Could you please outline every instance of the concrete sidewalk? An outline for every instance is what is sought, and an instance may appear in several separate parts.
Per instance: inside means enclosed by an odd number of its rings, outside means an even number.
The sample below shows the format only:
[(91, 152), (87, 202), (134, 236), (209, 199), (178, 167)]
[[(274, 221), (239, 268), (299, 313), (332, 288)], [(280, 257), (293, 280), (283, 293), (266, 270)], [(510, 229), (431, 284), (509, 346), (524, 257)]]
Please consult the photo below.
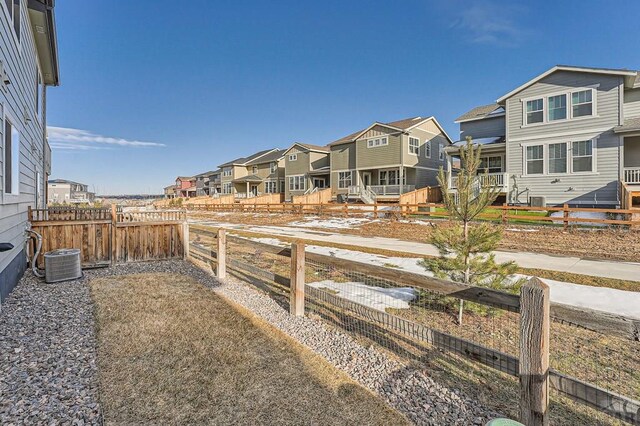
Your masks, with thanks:
[[(345, 244), (355, 246), (381, 249), (422, 256), (438, 256), (438, 250), (430, 244), (406, 241), (392, 238), (378, 237), (368, 237), (282, 226), (270, 226), (250, 225), (226, 223), (221, 221), (199, 220), (190, 220), (191, 223), (241, 230), (259, 232), (266, 235), (305, 239), (310, 241), (314, 241)], [(500, 262), (514, 261), (521, 267), (571, 273), (640, 282), (640, 263), (630, 262), (589, 260), (576, 257), (569, 257), (527, 252), (516, 252), (496, 251), (496, 260)]]

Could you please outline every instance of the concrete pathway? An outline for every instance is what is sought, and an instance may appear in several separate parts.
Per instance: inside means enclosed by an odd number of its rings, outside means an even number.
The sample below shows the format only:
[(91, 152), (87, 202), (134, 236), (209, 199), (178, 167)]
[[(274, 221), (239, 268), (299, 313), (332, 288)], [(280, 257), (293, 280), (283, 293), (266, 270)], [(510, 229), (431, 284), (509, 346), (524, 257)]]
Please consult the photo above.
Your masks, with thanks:
[[(438, 256), (438, 250), (430, 244), (406, 241), (393, 238), (360, 236), (282, 226), (270, 226), (235, 224), (221, 221), (190, 219), (188, 222), (232, 229), (259, 232), (263, 234), (293, 238), (299, 238), (314, 241), (345, 244), (355, 246), (381, 249), (423, 256)], [(590, 260), (574, 257), (525, 252), (518, 252), (496, 251), (496, 260), (500, 262), (514, 261), (521, 267), (579, 274), (640, 282), (640, 263), (630, 262)]]

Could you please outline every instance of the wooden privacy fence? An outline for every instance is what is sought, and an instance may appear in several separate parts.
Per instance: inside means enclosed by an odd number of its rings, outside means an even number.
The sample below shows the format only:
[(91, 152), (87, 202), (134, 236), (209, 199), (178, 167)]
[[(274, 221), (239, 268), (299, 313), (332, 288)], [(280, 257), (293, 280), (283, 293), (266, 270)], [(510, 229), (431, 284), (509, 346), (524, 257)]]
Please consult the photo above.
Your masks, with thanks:
[[(44, 253), (61, 248), (76, 248), (80, 250), (82, 266), (87, 267), (103, 266), (118, 263), (177, 258), (183, 258), (185, 253), (184, 247), (185, 235), (188, 231), (186, 224), (186, 213), (182, 211), (151, 211), (125, 212), (114, 206), (107, 209), (81, 209), (67, 208), (65, 212), (51, 212), (46, 209), (30, 209), (28, 213), (32, 229), (43, 237), (43, 245), (37, 262), (41, 268), (44, 264)], [(34, 246), (30, 244), (29, 249), (30, 255), (34, 255)]]
[[(289, 203), (275, 204), (264, 204), (256, 203), (240, 204), (236, 203), (227, 205), (210, 205), (194, 204), (185, 207), (190, 211), (236, 212), (244, 213), (253, 212), (329, 216), (356, 217), (391, 218), (424, 217), (438, 219), (448, 219), (449, 215), (443, 204), (435, 203), (401, 204), (384, 203), (368, 204), (340, 204), (336, 203), (298, 204)], [(640, 226), (640, 209), (615, 209), (570, 207), (566, 205), (559, 207), (545, 207), (513, 206), (505, 204), (490, 207), (479, 215), (477, 219), (507, 224), (515, 222), (537, 224), (561, 225), (565, 228), (576, 225), (593, 226)], [(580, 215), (580, 213), (603, 213), (607, 218), (602, 218)], [(549, 216), (555, 212), (557, 216)]]
[(438, 203), (442, 201), (442, 195), (440, 187), (435, 186), (433, 187), (426, 187), (422, 188), (400, 195), (399, 200), (399, 204), (407, 204), (414, 205), (428, 203)]
[(291, 200), (293, 204), (326, 204), (331, 202), (332, 196), (332, 191), (329, 187), (328, 189), (319, 190), (315, 192), (307, 194), (302, 195), (292, 196), (292, 200)]
[[(512, 294), (487, 288), (475, 287), (391, 268), (362, 263), (306, 251), (304, 242), (298, 240), (289, 247), (277, 246), (226, 234), (225, 230), (191, 226), (189, 233), (196, 239), (188, 245), (188, 253), (191, 258), (213, 264), (219, 277), (224, 278), (230, 270), (289, 287), (290, 314), (305, 315), (305, 301), (320, 301), (342, 311), (356, 315), (368, 323), (378, 326), (411, 340), (427, 343), (441, 351), (459, 356), (518, 378), (520, 390), (520, 420), (527, 425), (549, 424), (549, 389), (591, 408), (632, 424), (640, 423), (640, 402), (633, 398), (600, 387), (550, 368), (550, 323), (569, 324), (589, 332), (628, 341), (628, 345), (637, 345), (640, 340), (640, 320), (619, 315), (550, 302), (548, 286), (534, 277), (522, 287), (520, 295)], [(306, 270), (305, 263), (321, 264), (332, 271), (347, 270), (351, 278), (355, 274), (374, 277), (417, 289), (468, 301), (517, 315), (519, 331), (518, 356), (494, 349), (482, 343), (459, 337), (434, 328), (431, 324), (409, 319), (341, 297), (332, 291), (325, 291), (313, 286), (305, 285), (305, 279), (313, 274)], [(228, 243), (248, 248), (255, 253), (268, 254), (290, 259), (290, 276), (286, 277), (246, 261), (230, 258)], [(201, 237), (214, 242), (210, 244), (202, 243)]]

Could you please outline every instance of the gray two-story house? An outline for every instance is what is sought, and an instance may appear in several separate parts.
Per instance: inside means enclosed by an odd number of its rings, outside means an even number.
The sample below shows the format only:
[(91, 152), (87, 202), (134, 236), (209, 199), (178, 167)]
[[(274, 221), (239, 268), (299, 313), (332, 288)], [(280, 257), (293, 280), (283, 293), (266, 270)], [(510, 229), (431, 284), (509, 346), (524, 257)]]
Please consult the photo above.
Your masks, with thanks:
[[(499, 98), (495, 103), (475, 108), (459, 117), (456, 121), (460, 126), (460, 140), (447, 150), (450, 167), (455, 160), (458, 148), (470, 136), (475, 144), (482, 145), (483, 168), (489, 173), (490, 183), (501, 186), (505, 202), (516, 204), (603, 206), (620, 206), (622, 183), (633, 186), (640, 185), (640, 80), (636, 71), (568, 66), (555, 66)], [(449, 190), (455, 191), (456, 178), (452, 176)]]
[(321, 190), (329, 187), (330, 181), (330, 155), (329, 148), (315, 145), (300, 143), (294, 143), (284, 154), (285, 168), (285, 201), (291, 201), (293, 196), (301, 195), (316, 190)]
[(221, 194), (235, 194), (236, 198), (250, 198), (260, 193), (267, 192), (283, 192), (282, 188), (284, 179), (284, 170), (280, 171), (284, 164), (281, 164), (283, 151), (275, 148), (268, 150), (261, 151), (246, 157), (238, 158), (220, 165), (221, 173)]
[(331, 188), (335, 197), (357, 199), (369, 203), (374, 201), (397, 200), (401, 194), (423, 187), (437, 185), (438, 168), (446, 166), (444, 150), (452, 141), (434, 117), (430, 117), (414, 117), (387, 123), (375, 122), (368, 127), (344, 137), (329, 144), (330, 154)]
[(51, 151), (47, 140), (46, 97), (47, 86), (57, 86), (59, 82), (58, 57), (53, 0), (14, 0), (0, 2), (0, 243), (9, 243), (14, 248), (0, 253), (0, 302), (4, 299), (21, 277), (26, 267), (25, 245), (27, 237), (25, 231), (28, 225), (28, 208), (44, 208), (46, 204), (47, 179), (51, 171)]

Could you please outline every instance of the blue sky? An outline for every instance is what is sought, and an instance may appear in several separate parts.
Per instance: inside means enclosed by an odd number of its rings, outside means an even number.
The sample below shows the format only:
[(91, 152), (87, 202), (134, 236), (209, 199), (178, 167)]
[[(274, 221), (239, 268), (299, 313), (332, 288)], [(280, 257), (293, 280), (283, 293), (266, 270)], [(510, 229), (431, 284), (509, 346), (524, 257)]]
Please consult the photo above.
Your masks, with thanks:
[(62, 86), (48, 90), (48, 120), (53, 156), (53, 177), (85, 182), (101, 194), (158, 193), (178, 175), (189, 175), (213, 169), (228, 160), (271, 147), (287, 147), (294, 141), (323, 145), (377, 121), (389, 121), (417, 115), (434, 115), (453, 138), (459, 133), (453, 119), (474, 106), (488, 103), (556, 64), (563, 64), (640, 69), (640, 59), (634, 41), (640, 40), (640, 2), (568, 1), (509, 2), (501, 1), (261, 1), (68, 0), (55, 2)]

